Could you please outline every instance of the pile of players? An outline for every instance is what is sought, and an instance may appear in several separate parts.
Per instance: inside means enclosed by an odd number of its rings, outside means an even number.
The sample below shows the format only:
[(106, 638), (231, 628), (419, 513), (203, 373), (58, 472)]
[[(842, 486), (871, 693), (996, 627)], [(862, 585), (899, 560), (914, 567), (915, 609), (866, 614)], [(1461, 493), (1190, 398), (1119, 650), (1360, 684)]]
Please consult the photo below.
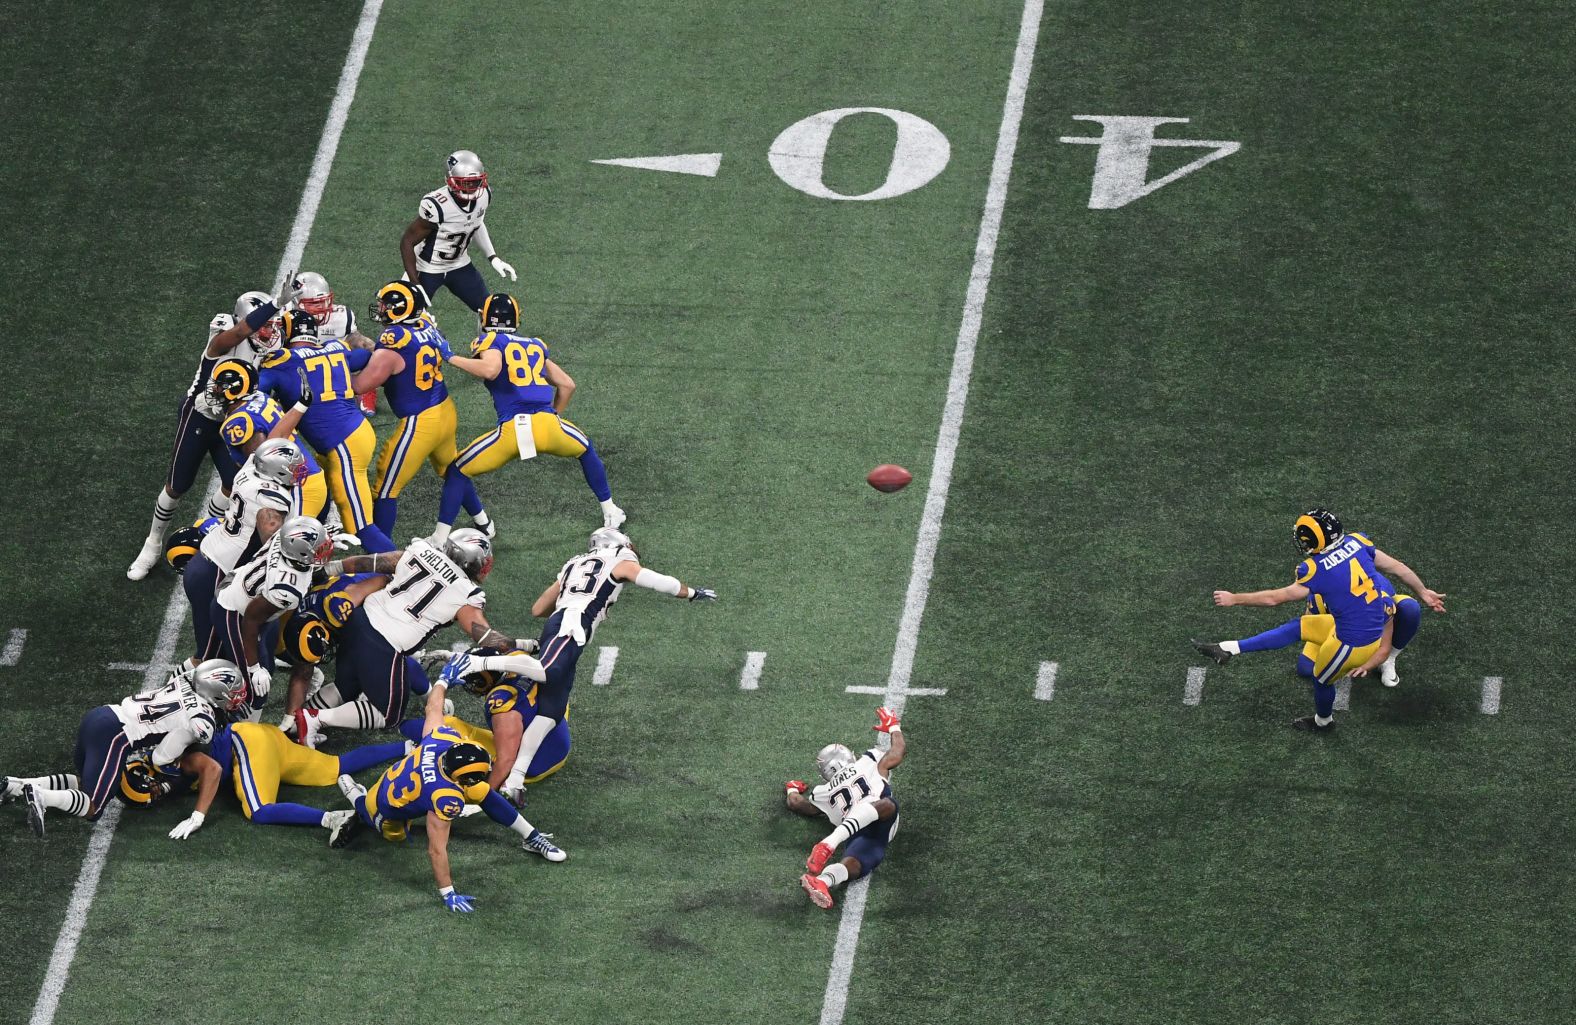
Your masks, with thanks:
[[(448, 868), (447, 839), (452, 820), (477, 811), (519, 834), (523, 848), (558, 863), (566, 854), (519, 813), (524, 787), (561, 767), (569, 753), (568, 703), (578, 659), (626, 583), (694, 602), (717, 597), (641, 564), (591, 439), (563, 416), (576, 384), (550, 357), (544, 341), (521, 332), (521, 305), (508, 293), (489, 293), (468, 252), (473, 244), (511, 281), (515, 271), (496, 256), (483, 219), (492, 195), (479, 158), (464, 150), (450, 155), (445, 186), (426, 195), (401, 244), (406, 275), (379, 288), (370, 308), (379, 336), (369, 341), (319, 273), (290, 273), (276, 295), (250, 291), (212, 321), (199, 370), (179, 409), (175, 448), (147, 538), (127, 575), (142, 580), (162, 558), (178, 571), (191, 609), (194, 648), (162, 685), (91, 710), (80, 721), (73, 773), (2, 778), (0, 803), (19, 798), (40, 837), (50, 811), (96, 820), (116, 797), (137, 806), (195, 791), (195, 809), (168, 834), (183, 841), (199, 830), (226, 785), (254, 823), (322, 827), (337, 848), (364, 828), (401, 840), (412, 825), (424, 826), (438, 893), (451, 911), (471, 911), (474, 898), (456, 892)], [(484, 613), (496, 526), (484, 509), (473, 478), (540, 453), (578, 459), (603, 514), (586, 550), (569, 558), (531, 607), (546, 622), (538, 638), (517, 639), (491, 626)], [(884, 755), (856, 759), (839, 744), (817, 759), (827, 783), (806, 799), (804, 784), (789, 785), (789, 808), (834, 819), (839, 829), (813, 852), (803, 886), (818, 905), (831, 907), (829, 888), (876, 867), (897, 821), (887, 775), (903, 756), (900, 743)], [(444, 480), (436, 528), (401, 550), (392, 543), (400, 494), (425, 462)], [(483, 380), (498, 414), (495, 428), (459, 449), (455, 406), (442, 380), (447, 365)], [(478, 314), (480, 331), (465, 356), (456, 353), (430, 311), (430, 296), (445, 286)], [(207, 461), (218, 478), (203, 519), (166, 537), (177, 506)], [(398, 729), (404, 739), (357, 747), (336, 756), (316, 750), (326, 729)], [(352, 807), (328, 811), (278, 799), (280, 785), (337, 785)], [(368, 480), (376, 440), (367, 419), (380, 387), (398, 423), (382, 444), (375, 489)], [(485, 726), (458, 719), (446, 694), (459, 685), (483, 697)], [(457, 625), (473, 647), (466, 653), (420, 651), (434, 632)], [(278, 725), (262, 722), (279, 671), (288, 678)], [(369, 790), (355, 782), (355, 773), (392, 762)], [(827, 868), (832, 849), (850, 839), (850, 857)], [(421, 717), (404, 717), (412, 695), (426, 697)], [(885, 713), (877, 728), (899, 734), (896, 717)], [(475, 526), (453, 529), (462, 507)]]

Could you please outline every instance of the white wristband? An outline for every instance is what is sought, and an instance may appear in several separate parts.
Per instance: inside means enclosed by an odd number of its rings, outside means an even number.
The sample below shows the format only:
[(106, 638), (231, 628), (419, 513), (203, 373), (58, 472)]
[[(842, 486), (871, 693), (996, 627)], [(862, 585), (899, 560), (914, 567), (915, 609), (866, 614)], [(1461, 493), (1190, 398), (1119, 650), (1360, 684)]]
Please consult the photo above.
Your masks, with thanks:
[(890, 728), (889, 732), (887, 733), (892, 734), (901, 733), (901, 727), (899, 723)]
[(446, 897), (455, 892), (454, 887), (450, 885), (448, 886), (440, 887), (439, 890), (440, 896)]
[(638, 585), (670, 596), (679, 596), (683, 586), (677, 578), (643, 567), (637, 574), (633, 582)]

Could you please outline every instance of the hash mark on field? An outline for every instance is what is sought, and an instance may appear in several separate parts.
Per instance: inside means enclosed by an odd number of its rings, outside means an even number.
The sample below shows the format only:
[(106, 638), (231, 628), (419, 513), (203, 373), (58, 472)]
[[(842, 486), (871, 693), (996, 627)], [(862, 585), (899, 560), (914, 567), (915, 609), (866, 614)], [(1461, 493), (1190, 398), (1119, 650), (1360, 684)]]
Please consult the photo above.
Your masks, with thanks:
[(112, 671), (126, 671), (143, 673), (147, 672), (150, 663), (142, 662), (129, 662), (121, 661), (108, 663), (106, 669)]
[(602, 646), (599, 650), (598, 660), (595, 669), (592, 683), (596, 686), (606, 686), (611, 683), (620, 648), (613, 646)]
[(1191, 706), (1196, 706), (1201, 703), (1206, 673), (1206, 667), (1192, 667), (1188, 669), (1183, 700), (1184, 705)]
[(1058, 663), (1046, 661), (1040, 664), (1035, 687), (1034, 696), (1037, 700), (1048, 701), (1053, 700), (1055, 683), (1058, 670)]
[(1493, 715), (1498, 714), (1500, 707), (1501, 690), (1504, 680), (1500, 677), (1484, 677), (1482, 684), (1481, 708), (1482, 714)]
[(1351, 678), (1347, 677), (1340, 680), (1336, 686), (1336, 693), (1333, 705), (1333, 710), (1346, 711), (1350, 710), (1350, 699), (1352, 687)]
[(908, 696), (944, 696), (948, 691), (944, 688), (905, 688), (900, 691), (886, 687), (857, 685), (850, 685), (845, 688), (846, 693), (854, 694), (875, 695), (889, 697), (897, 695)]
[(0, 652), (0, 666), (10, 667), (18, 664), (29, 632), (24, 627), (10, 630), (3, 652)]
[(756, 651), (747, 652), (747, 657), (741, 673), (739, 684), (740, 689), (751, 691), (758, 689), (766, 652)]

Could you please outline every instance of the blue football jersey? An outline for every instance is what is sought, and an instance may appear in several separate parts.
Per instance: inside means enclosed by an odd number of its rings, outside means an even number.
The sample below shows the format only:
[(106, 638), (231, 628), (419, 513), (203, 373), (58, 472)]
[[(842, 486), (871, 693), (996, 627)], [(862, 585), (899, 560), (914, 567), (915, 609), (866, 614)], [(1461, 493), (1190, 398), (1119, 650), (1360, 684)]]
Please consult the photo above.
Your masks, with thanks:
[(443, 378), (440, 344), (446, 342), (432, 319), (424, 313), (421, 318), (410, 324), (392, 325), (384, 328), (377, 340), (377, 348), (390, 350), (402, 356), (404, 368), (387, 378), (383, 386), (391, 408), (401, 418), (413, 416), (444, 401), (449, 396)]
[(478, 358), (489, 349), (496, 349), (503, 356), (503, 368), (497, 377), (485, 382), (494, 402), (499, 424), (520, 413), (552, 412), (556, 389), (547, 381), (545, 367), (549, 357), (548, 349), (541, 339), (520, 336), (504, 332), (487, 332), (472, 344), (472, 355)]
[(315, 400), (301, 419), (299, 430), (311, 446), (322, 454), (332, 450), (365, 422), (351, 382), (351, 375), (365, 367), (370, 355), (369, 351), (349, 347), (336, 339), (314, 345), (302, 345), (270, 353), (261, 363), (259, 389), (284, 402), (294, 403), (300, 394), (303, 376), (315, 393)]
[(417, 747), (383, 774), (368, 792), (366, 803), (368, 811), (382, 821), (402, 821), (423, 817), (430, 811), (446, 821), (457, 818), (467, 801), (459, 786), (442, 772), (442, 756), (451, 746), (466, 742), (458, 732), (446, 726), (439, 726), (423, 739)]
[[(283, 417), (283, 412), (277, 402), (267, 394), (255, 392), (240, 407), (226, 416), (221, 425), (221, 432), (232, 456), (238, 465), (245, 463), (248, 457), (241, 447), (256, 437), (265, 438)], [(298, 436), (292, 434), (292, 440), (296, 441), (304, 454), (309, 476), (319, 473), (320, 468), (310, 449), (301, 442)]]
[(1378, 640), (1388, 619), (1395, 611), (1395, 586), (1374, 566), (1375, 545), (1361, 533), (1348, 533), (1342, 539), (1298, 565), (1294, 582), (1309, 588), (1309, 612), (1334, 615), (1337, 635), (1346, 644), (1361, 646)]

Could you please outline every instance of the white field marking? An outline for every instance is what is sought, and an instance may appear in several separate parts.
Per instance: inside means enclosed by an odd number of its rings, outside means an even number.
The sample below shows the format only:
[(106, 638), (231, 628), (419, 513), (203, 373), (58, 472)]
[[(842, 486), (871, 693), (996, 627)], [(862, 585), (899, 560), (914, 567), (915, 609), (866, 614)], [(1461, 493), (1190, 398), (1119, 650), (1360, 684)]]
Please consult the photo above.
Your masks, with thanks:
[(1482, 684), (1481, 709), (1483, 714), (1493, 715), (1498, 714), (1500, 707), (1500, 702), (1503, 679), (1499, 677), (1484, 677)]
[[(897, 197), (926, 185), (943, 171), (950, 160), (951, 148), (947, 138), (935, 125), (909, 112), (889, 108), (852, 107), (824, 111), (800, 120), (780, 133), (769, 148), (768, 160), (775, 174), (786, 184), (812, 197), (831, 200), (872, 201)], [(897, 136), (886, 178), (877, 188), (859, 195), (843, 194), (828, 187), (823, 180), (824, 161), (834, 130), (845, 117), (861, 113), (882, 115), (896, 124)]]
[(718, 174), (723, 153), (695, 153), (664, 156), (603, 159), (591, 160), (595, 164), (605, 165), (708, 177), (714, 177)]
[[(845, 688), (846, 693), (854, 694), (875, 695), (886, 697), (894, 692), (891, 687), (856, 685), (850, 685)], [(901, 692), (906, 697), (921, 696), (919, 697), (945, 696), (948, 691), (944, 688), (905, 688)], [(890, 699), (885, 707), (893, 708)], [(897, 712), (903, 703), (899, 702), (899, 707), (892, 710)]]
[[(1024, 8), (960, 328), (904, 606), (883, 704), (900, 714), (906, 703), (921, 623), (929, 589), (987, 295), (1043, 8), (1043, 0), (1025, 0)], [(871, 876), (866, 876), (847, 888), (820, 1017), (820, 1025), (839, 1025), (843, 1020)], [(890, 744), (890, 737), (882, 734), (879, 743)]]
[(150, 663), (144, 662), (123, 662), (111, 662), (106, 665), (106, 669), (112, 671), (118, 671), (147, 672)]
[(619, 654), (619, 648), (615, 646), (602, 646), (599, 650), (599, 654), (592, 683), (596, 686), (606, 686), (610, 684)]
[(1348, 711), (1350, 707), (1350, 699), (1352, 687), (1352, 680), (1348, 677), (1344, 677), (1336, 684), (1336, 692), (1333, 705), (1333, 710), (1340, 711)]
[(759, 651), (748, 652), (740, 677), (739, 686), (741, 690), (754, 690), (758, 689), (764, 663), (767, 653)]
[(1188, 669), (1185, 686), (1183, 700), (1184, 705), (1195, 706), (1201, 704), (1206, 673), (1206, 667), (1192, 667)]
[[(382, 5), (382, 0), (365, 0), (329, 114), (275, 281), (282, 282), (285, 274), (297, 267), (308, 239)], [(30, 1020), (30, 1025), (52, 1025), (107, 857), (120, 809), (120, 802), (112, 802), (93, 828), (87, 851)], [(172, 592), (157, 639), (144, 676), (144, 689), (151, 689), (163, 682), (161, 677), (172, 656), (185, 619), (186, 604), (183, 590), (177, 586)], [(216, 476), (209, 484), (207, 498), (217, 493), (219, 482)]]
[(26, 642), (28, 630), (23, 627), (10, 630), (3, 652), (0, 652), (0, 666), (10, 667), (18, 664)]
[(1045, 661), (1040, 664), (1037, 676), (1034, 694), (1035, 699), (1043, 701), (1049, 701), (1053, 699), (1054, 695), (1055, 682), (1059, 666), (1056, 662)]
[[(1156, 126), (1164, 124), (1188, 124), (1189, 118), (1100, 115), (1075, 115), (1072, 119), (1099, 122), (1105, 131), (1097, 138), (1063, 136), (1059, 141), (1063, 143), (1099, 145), (1088, 208), (1093, 209), (1117, 209), (1149, 194), (1214, 161), (1240, 151), (1241, 142), (1220, 140), (1160, 139), (1154, 136)], [(1209, 148), (1211, 152), (1152, 182), (1146, 180), (1151, 149), (1156, 148)]]

